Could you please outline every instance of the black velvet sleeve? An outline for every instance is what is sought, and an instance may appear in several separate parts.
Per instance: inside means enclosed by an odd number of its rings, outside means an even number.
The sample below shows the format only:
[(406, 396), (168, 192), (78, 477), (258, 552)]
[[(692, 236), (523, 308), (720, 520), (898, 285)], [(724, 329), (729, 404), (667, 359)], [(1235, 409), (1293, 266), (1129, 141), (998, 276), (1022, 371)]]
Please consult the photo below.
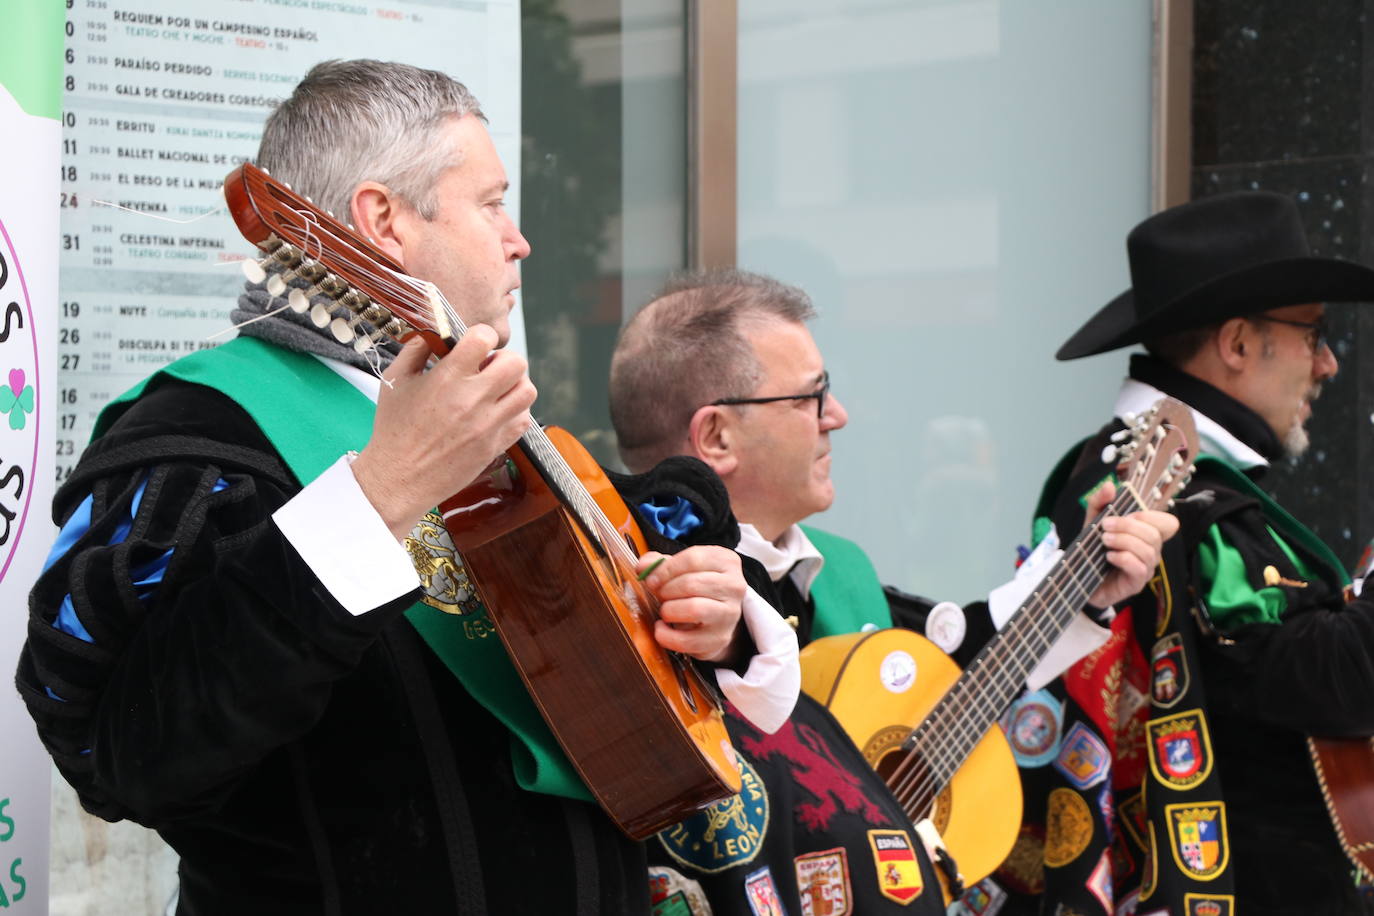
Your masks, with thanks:
[[(170, 381), (134, 405), (86, 454), (55, 500), (55, 521), (76, 526), (89, 511), (89, 528), (42, 575), (30, 595), (29, 637), (22, 652), (16, 681), (48, 750), (89, 811), (153, 824), (212, 810), (264, 756), (307, 731), (322, 713), (333, 683), (350, 672), (382, 627), (416, 599), (413, 593), (358, 617), (347, 612), (327, 591), (272, 522), (270, 515), (300, 489), (251, 420), (223, 395), (199, 386)], [(55, 626), (69, 595), (66, 630)]]

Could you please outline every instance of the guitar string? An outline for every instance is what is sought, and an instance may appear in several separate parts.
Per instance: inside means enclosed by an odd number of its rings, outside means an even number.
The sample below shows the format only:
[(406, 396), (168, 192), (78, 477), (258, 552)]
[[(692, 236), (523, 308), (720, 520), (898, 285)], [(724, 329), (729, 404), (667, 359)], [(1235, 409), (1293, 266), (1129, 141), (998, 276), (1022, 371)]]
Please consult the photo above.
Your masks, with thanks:
[[(934, 799), (957, 767), (952, 765), (962, 760), (986, 731), (1007, 698), (980, 704), (966, 692), (962, 695), (942, 700), (910, 738), (911, 745), (904, 759), (888, 780), (894, 794), (913, 817)], [(1026, 667), (1010, 671), (1017, 659), (1011, 655), (991, 653), (983, 657), (985, 673), (990, 672), (992, 681), (1005, 693), (1012, 684), (1012, 696), (1023, 679)], [(1046, 603), (1068, 608), (1075, 613), (1082, 604), (1068, 596), (1056, 594), (1052, 590), (1026, 603), (1027, 615), (1022, 621), (1041, 613)], [(1051, 643), (1035, 622), (1024, 626), (1018, 626), (1007, 635), (1014, 637), (1029, 629), (1038, 637), (1041, 651)], [(1072, 591), (1082, 598), (1087, 598), (1087, 590), (1079, 583), (1071, 583), (1079, 586)], [(942, 743), (932, 746), (922, 737), (939, 735)], [(979, 712), (977, 727), (971, 727), (974, 712)], [(925, 768), (917, 766), (918, 762), (927, 763)], [(984, 708), (971, 709), (971, 705)]]
[[(1023, 663), (1007, 679), (1005, 670), (998, 672), (998, 663), (1005, 669), (1012, 661), (1025, 659), (1021, 653), (1010, 659), (1000, 659), (988, 652), (980, 655), (970, 667), (970, 674), (976, 676), (975, 666), (992, 668), (993, 677), (1000, 678), (1003, 696), (989, 708), (982, 709), (981, 723), (975, 728), (970, 728), (966, 719), (962, 729), (944, 724), (946, 720), (963, 711), (960, 696), (942, 698), (925, 722), (911, 733), (908, 744), (914, 744), (910, 739), (940, 734), (949, 737), (948, 732), (953, 731), (953, 737), (960, 738), (966, 743), (966, 748), (958, 753), (947, 752), (943, 754), (934, 751), (918, 742), (908, 751), (908, 756), (889, 779), (908, 795), (916, 794), (914, 801), (933, 801), (937, 791), (952, 776), (967, 754), (997, 718), (1003, 708), (1013, 699), (1031, 666)], [(1061, 603), (1060, 617), (1072, 616), (1090, 593), (1089, 587), (1077, 578), (1075, 569), (1071, 569), (1071, 585), (1076, 585), (1076, 595), (1072, 597), (1058, 596)], [(1034, 635), (1039, 636), (1043, 646), (1048, 646), (1054, 637), (1047, 638), (1038, 628), (1044, 618), (1034, 612), (1031, 601), (1027, 601), (1027, 611), (1018, 615), (1013, 624), (1019, 631), (1010, 635), (1020, 635), (1019, 630), (1029, 626), (1036, 629)], [(904, 778), (900, 775), (914, 764), (913, 753), (933, 762), (928, 781), (936, 784), (917, 787), (912, 785), (914, 777), (909, 774)], [(1093, 555), (1097, 552), (1100, 539), (1094, 538), (1089, 544)], [(1007, 640), (999, 636), (990, 649)], [(1068, 557), (1065, 562), (1079, 563), (1078, 557)], [(1129, 508), (1129, 505), (1118, 506), (1114, 502), (1113, 509)], [(964, 696), (977, 696), (976, 692), (965, 691)], [(1043, 599), (1037, 594), (1034, 598), (1043, 605)], [(963, 682), (972, 688), (971, 679)], [(1075, 543), (1082, 544), (1084, 539), (1078, 538)], [(1102, 558), (1095, 555), (1095, 559), (1099, 564)], [(1144, 508), (1144, 503), (1137, 499), (1137, 503)], [(911, 805), (912, 798), (903, 803)], [(1013, 627), (1007, 627), (1004, 632), (1010, 631)], [(1134, 488), (1127, 482), (1128, 490)], [(935, 772), (937, 767), (944, 772)]]
[[(922, 816), (979, 741), (1013, 699), (1033, 665), (1025, 660), (1041, 653), (996, 653), (1001, 644), (1034, 636), (1042, 652), (1053, 644), (1067, 619), (1072, 619), (1095, 587), (1078, 575), (1080, 569), (1104, 566), (1107, 550), (1100, 537), (1101, 519), (1133, 507), (1145, 508), (1147, 504), (1136, 495), (1136, 486), (1147, 471), (1149, 460), (1138, 462), (1132, 469), (1132, 480), (1123, 483), (1122, 490), (1085, 531), (1092, 538), (1079, 537), (1059, 563), (1069, 581), (1061, 594), (1058, 582), (1046, 579), (1049, 591), (1033, 593), (998, 637), (970, 664), (969, 677), (939, 701), (918, 727), (908, 735), (906, 754), (887, 780), (898, 800), (913, 818)], [(979, 676), (1000, 690), (1000, 696), (990, 699), (976, 689)], [(1045, 612), (1044, 605), (1057, 603), (1058, 614)], [(1155, 442), (1145, 447), (1146, 459), (1153, 457)], [(927, 740), (939, 735), (941, 742), (937, 749)], [(1162, 431), (1156, 431), (1156, 439), (1162, 438)]]
[[(908, 737), (909, 748), (905, 757), (889, 778), (889, 785), (904, 807), (921, 806), (927, 800), (932, 801), (963, 759), (996, 719), (997, 714), (1010, 698), (980, 698), (975, 690), (962, 690), (955, 696), (946, 695)], [(1049, 592), (1037, 592), (1024, 606), (1013, 625), (1003, 630), (1002, 642), (1025, 636), (1027, 628), (1039, 640), (1041, 653), (1053, 642), (1041, 629), (1045, 604), (1075, 614), (1091, 591), (1076, 576), (1076, 569), (1068, 564), (1104, 559), (1107, 552), (1095, 536), (1084, 549), (1085, 556), (1076, 553), (1063, 559), (1073, 587), (1067, 595), (1057, 594), (1057, 583), (1049, 583)], [(1012, 697), (1028, 670), (1023, 658), (1037, 653), (998, 654), (994, 651), (981, 656), (970, 668), (970, 678), (983, 674), (1005, 693), (1010, 685)], [(940, 743), (933, 746), (922, 738), (937, 735)], [(1094, 536), (1099, 526), (1095, 523), (1088, 529)], [(1105, 511), (1100, 518), (1114, 513)], [(1015, 670), (1018, 661), (1023, 663)]]

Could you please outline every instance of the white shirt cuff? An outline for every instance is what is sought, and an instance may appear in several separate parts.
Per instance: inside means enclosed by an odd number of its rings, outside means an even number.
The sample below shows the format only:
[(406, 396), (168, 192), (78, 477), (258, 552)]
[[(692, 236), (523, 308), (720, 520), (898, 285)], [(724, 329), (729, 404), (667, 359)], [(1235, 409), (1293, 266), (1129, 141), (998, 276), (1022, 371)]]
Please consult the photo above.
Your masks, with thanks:
[(791, 714), (798, 698), (801, 683), (798, 645), (795, 633), (770, 604), (749, 588), (742, 605), (743, 618), (758, 651), (751, 660), (743, 676), (729, 669), (716, 668), (717, 683), (724, 694), (742, 715), (760, 730), (770, 734), (781, 728)]
[[(406, 594), (418, 585), (418, 578), (410, 559), (361, 490), (351, 470), (352, 455), (343, 456), (273, 514), (272, 520), (329, 592), (351, 615), (361, 615)], [(348, 532), (346, 545), (337, 533)]]
[[(1110, 631), (1095, 624), (1080, 610), (1025, 679), (1027, 688), (1033, 691), (1043, 687), (1062, 674), (1075, 662), (1101, 647), (1110, 637)], [(1064, 552), (1058, 548), (1058, 534), (1052, 530), (1019, 568), (1013, 580), (997, 588), (989, 595), (988, 604), (993, 623), (1000, 630), (1056, 564)]]

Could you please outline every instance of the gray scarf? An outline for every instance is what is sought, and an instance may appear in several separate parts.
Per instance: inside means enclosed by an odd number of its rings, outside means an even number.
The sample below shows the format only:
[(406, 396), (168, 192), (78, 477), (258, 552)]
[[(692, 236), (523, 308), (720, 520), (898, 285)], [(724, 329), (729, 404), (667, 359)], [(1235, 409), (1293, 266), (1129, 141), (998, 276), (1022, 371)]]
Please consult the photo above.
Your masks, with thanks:
[[(399, 352), (401, 346), (387, 336), (380, 339), (373, 353), (359, 354), (351, 345), (338, 342), (328, 327), (318, 328), (307, 313), (298, 313), (288, 307), (286, 296), (271, 296), (264, 284), (249, 281), (230, 316), (240, 335), (262, 339), (292, 351), (309, 353), (342, 362), (366, 371), (386, 368)], [(311, 303), (334, 308), (340, 314), (347, 311), (325, 295), (312, 298)], [(374, 331), (372, 324), (361, 320), (359, 329), (368, 332)], [(305, 289), (309, 284), (298, 280), (290, 285)], [(265, 318), (260, 317), (275, 310), (275, 314)], [(255, 318), (260, 320), (242, 324)]]

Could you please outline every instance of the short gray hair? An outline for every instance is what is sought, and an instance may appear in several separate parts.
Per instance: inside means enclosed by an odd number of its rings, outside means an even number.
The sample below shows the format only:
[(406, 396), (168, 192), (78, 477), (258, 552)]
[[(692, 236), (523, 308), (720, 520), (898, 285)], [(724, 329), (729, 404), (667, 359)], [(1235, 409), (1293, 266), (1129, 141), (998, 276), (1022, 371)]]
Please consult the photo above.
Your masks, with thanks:
[(699, 408), (721, 398), (750, 396), (762, 380), (762, 371), (750, 342), (744, 336), (748, 324), (776, 320), (802, 324), (816, 316), (809, 296), (800, 289), (759, 274), (733, 269), (718, 269), (680, 273), (623, 327), (612, 357), (609, 394), (611, 417), (623, 461), (633, 471), (643, 471), (682, 450), (692, 417)]
[(470, 115), (486, 120), (475, 97), (460, 83), (443, 73), (398, 63), (371, 60), (329, 61), (315, 65), (266, 121), (256, 164), (346, 223), (350, 220), (351, 195), (358, 184), (369, 179), (387, 186), (428, 220), (437, 214), (434, 186), (444, 170), (458, 163), (459, 151), (442, 142), (441, 130), (448, 121)]

